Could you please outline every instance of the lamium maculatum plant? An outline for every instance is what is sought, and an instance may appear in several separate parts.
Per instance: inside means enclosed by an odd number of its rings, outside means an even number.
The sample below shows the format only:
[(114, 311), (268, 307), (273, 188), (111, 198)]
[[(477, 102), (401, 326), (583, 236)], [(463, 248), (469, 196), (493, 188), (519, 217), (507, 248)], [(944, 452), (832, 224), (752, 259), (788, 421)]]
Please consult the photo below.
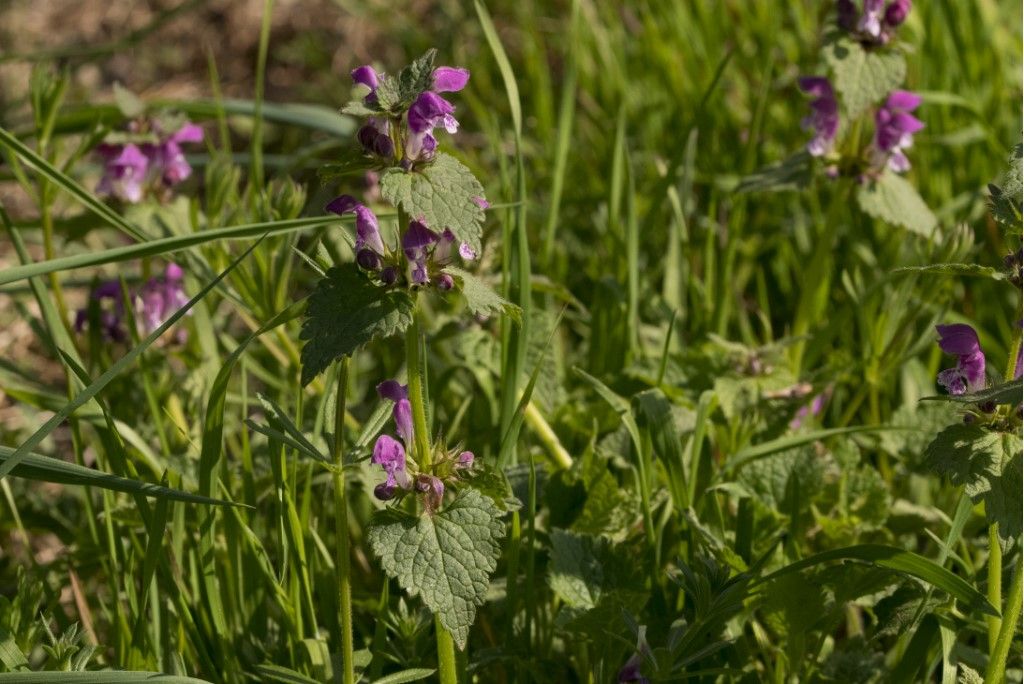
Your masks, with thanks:
[[(382, 400), (392, 402), (396, 436), (381, 434), (373, 447), (370, 463), (381, 468), (386, 479), (374, 487), (373, 496), (387, 505), (374, 516), (366, 536), (385, 571), (413, 596), (420, 596), (435, 616), (441, 681), (455, 682), (454, 645), (465, 648), (477, 606), (482, 603), (499, 554), (505, 493), (484, 492), (474, 487), (474, 474), (487, 469), (468, 450), (450, 448), (431, 437), (425, 388), (426, 361), (420, 350), (428, 322), (418, 306), (423, 298), (463, 295), (468, 313), (475, 316), (508, 315), (517, 319), (520, 311), (460, 265), (472, 262), (482, 250), (482, 231), (487, 203), (482, 185), (465, 165), (439, 149), (438, 131), (457, 132), (456, 107), (441, 94), (461, 91), (471, 79), (467, 69), (436, 65), (433, 49), (393, 76), (362, 65), (350, 73), (361, 94), (342, 111), (365, 119), (355, 136), (359, 147), (337, 166), (375, 174), (383, 203), (390, 206), (390, 221), (348, 193), (328, 203), (326, 210), (354, 223), (353, 260), (330, 268), (311, 296), (303, 329), (302, 380), (304, 385), (338, 359), (346, 370), (348, 357), (370, 340), (405, 335), (407, 382), (387, 378), (376, 387)], [(344, 616), (345, 627), (343, 660), (351, 657), (351, 621)], [(343, 405), (345, 372), (339, 372), (339, 405)], [(335, 495), (344, 500), (344, 478), (337, 477)], [(340, 577), (342, 592), (347, 591), (348, 577)], [(350, 606), (350, 599), (343, 595), (342, 606)], [(341, 440), (341, 422), (335, 440)]]

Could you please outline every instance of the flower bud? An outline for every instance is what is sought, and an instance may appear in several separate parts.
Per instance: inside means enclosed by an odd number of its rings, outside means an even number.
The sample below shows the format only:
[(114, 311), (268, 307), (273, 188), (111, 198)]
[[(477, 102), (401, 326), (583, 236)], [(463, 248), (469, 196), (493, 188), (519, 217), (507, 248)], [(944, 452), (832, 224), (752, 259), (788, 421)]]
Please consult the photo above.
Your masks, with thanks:
[(381, 260), (378, 254), (369, 248), (364, 248), (359, 251), (356, 258), (358, 265), (362, 268), (369, 271), (376, 271), (380, 269), (381, 265)]
[(437, 285), (438, 289), (444, 292), (450, 291), (454, 286), (454, 281), (451, 275), (446, 273), (439, 274), (437, 281)]
[(377, 485), (374, 489), (374, 495), (378, 500), (385, 501), (393, 499), (395, 495), (396, 487), (385, 482)]
[(391, 286), (397, 283), (398, 277), (398, 273), (395, 267), (389, 266), (380, 271), (380, 281), (386, 286)]

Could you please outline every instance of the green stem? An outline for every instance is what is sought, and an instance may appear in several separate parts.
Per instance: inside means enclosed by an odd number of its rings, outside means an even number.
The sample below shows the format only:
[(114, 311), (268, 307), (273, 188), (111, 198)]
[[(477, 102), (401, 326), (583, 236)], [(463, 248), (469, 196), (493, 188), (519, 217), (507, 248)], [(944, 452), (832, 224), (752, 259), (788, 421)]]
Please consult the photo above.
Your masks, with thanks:
[(1005, 605), (1002, 612), (1002, 623), (998, 635), (995, 647), (990, 656), (984, 679), (985, 684), (1000, 684), (1004, 679), (1007, 657), (1021, 612), (1022, 590), (1022, 567), (1018, 561), (1013, 577)]
[(336, 566), (339, 591), (339, 605), (341, 616), (342, 667), (342, 680), (344, 684), (355, 684), (353, 636), (350, 566), (350, 546), (348, 516), (348, 505), (346, 499), (343, 452), (346, 406), (346, 394), (350, 357), (342, 357), (338, 369), (334, 440), (332, 452), (334, 466), (332, 479), (335, 499), (335, 523), (337, 538), (337, 552)]
[[(987, 598), (992, 606), (997, 607), (1001, 605), (1002, 601), (1002, 552), (999, 540), (998, 523), (994, 523), (989, 526), (989, 554), (987, 562), (987, 573), (988, 585)], [(990, 659), (995, 650), (1002, 620), (1000, 616), (990, 616), (986, 619), (988, 630), (988, 639)]]
[(414, 432), (414, 439), (416, 452), (415, 459), (421, 471), (428, 471), (432, 464), (429, 431), (426, 416), (426, 407), (423, 380), (425, 369), (424, 359), (420, 359), (420, 327), (418, 315), (414, 313), (413, 321), (406, 332), (406, 347), (407, 361), (408, 391), (412, 412)]
[[(415, 449), (415, 459), (419, 466), (420, 471), (429, 472), (432, 466), (432, 459), (429, 430), (426, 417), (426, 398), (424, 390), (425, 360), (421, 355), (421, 334), (418, 314), (414, 313), (412, 323), (406, 331), (406, 341), (408, 393), (412, 411)], [(457, 684), (458, 680), (453, 639), (450, 634), (442, 625), (439, 618), (435, 614), (435, 625), (439, 675), (441, 684)]]
[(455, 656), (454, 643), (452, 637), (442, 625), (439, 617), (435, 616), (435, 625), (437, 646), (439, 678), (442, 684), (457, 684), (458, 680), (457, 673)]

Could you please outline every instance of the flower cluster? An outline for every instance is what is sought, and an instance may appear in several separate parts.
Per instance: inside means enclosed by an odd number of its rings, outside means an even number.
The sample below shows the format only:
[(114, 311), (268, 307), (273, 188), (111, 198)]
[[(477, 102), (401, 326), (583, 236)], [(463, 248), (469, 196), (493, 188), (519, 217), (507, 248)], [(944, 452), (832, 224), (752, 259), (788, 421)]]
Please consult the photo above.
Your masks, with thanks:
[[(939, 336), (938, 344), (941, 350), (946, 353), (957, 357), (957, 363), (955, 367), (943, 370), (938, 375), (937, 380), (950, 394), (958, 396), (983, 390), (986, 386), (986, 360), (976, 331), (968, 324), (949, 324), (935, 326)], [(1019, 348), (1015, 364), (1014, 379), (1019, 379), (1022, 375), (1022, 354)]]
[[(875, 114), (875, 131), (869, 155), (872, 169), (876, 172), (887, 167), (898, 174), (909, 170), (911, 165), (904, 151), (912, 146), (914, 134), (923, 129), (925, 124), (911, 113), (921, 104), (921, 97), (913, 92), (902, 90), (893, 90)], [(813, 157), (825, 157), (832, 154), (840, 122), (838, 105), (834, 89), (827, 78), (815, 76), (801, 77), (798, 82), (800, 89), (811, 97), (811, 114), (803, 119), (802, 124), (805, 129), (812, 131), (813, 136), (806, 146), (807, 152)]]
[(870, 45), (883, 45), (889, 42), (897, 29), (906, 19), (912, 5), (912, 0), (861, 0), (860, 8), (854, 0), (837, 0), (838, 26), (861, 42)]
[[(401, 237), (400, 248), (390, 249), (386, 247), (380, 233), (379, 222), (372, 210), (360, 203), (352, 195), (342, 195), (330, 202), (325, 210), (339, 215), (354, 214), (356, 219), (356, 233), (355, 248), (357, 264), (365, 270), (376, 274), (382, 284), (388, 287), (406, 283), (413, 286), (423, 286), (433, 282), (442, 291), (448, 291), (455, 285), (451, 275), (442, 271), (443, 267), (451, 263), (456, 240), (453, 234), (446, 229), (439, 233), (426, 226), (422, 220), (412, 220)], [(472, 261), (477, 255), (467, 243), (460, 243), (457, 250), (460, 257)], [(481, 206), (486, 206), (486, 200), (480, 199)]]
[(824, 77), (803, 77), (798, 80), (800, 89), (812, 97), (811, 106), (811, 114), (803, 119), (802, 125), (805, 129), (813, 131), (814, 138), (806, 145), (808, 153), (813, 156), (823, 156), (831, 152), (839, 125), (838, 105), (834, 91), (828, 79)]
[[(177, 264), (169, 263), (163, 276), (151, 278), (134, 292), (129, 292), (127, 298), (132, 304), (138, 332), (143, 335), (148, 335), (158, 328), (175, 312), (189, 302), (183, 286), (183, 271)], [(91, 293), (92, 304), (77, 311), (74, 324), (76, 331), (80, 333), (85, 330), (90, 319), (90, 306), (98, 308), (98, 320), (101, 335), (105, 340), (117, 342), (126, 340), (128, 336), (124, 324), (124, 308), (125, 294), (119, 280), (110, 280), (99, 284)], [(183, 329), (178, 335), (185, 335)]]
[[(445, 92), (457, 92), (465, 87), (470, 77), (468, 69), (455, 67), (439, 67), (432, 70), (430, 87), (419, 94), (403, 115), (380, 111), (369, 116), (357, 134), (357, 138), (366, 153), (389, 162), (398, 159), (403, 167), (410, 169), (414, 163), (433, 160), (437, 146), (437, 140), (434, 134), (435, 129), (442, 127), (450, 134), (457, 132), (459, 124), (454, 116), (455, 106), (439, 94)], [(378, 91), (382, 78), (371, 66), (365, 65), (352, 70), (351, 76), (355, 84), (366, 87), (369, 91), (362, 101), (372, 111), (378, 106)]]
[(386, 476), (385, 481), (374, 488), (374, 496), (382, 501), (388, 501), (402, 494), (415, 491), (423, 496), (424, 506), (429, 511), (436, 511), (443, 499), (446, 482), (451, 483), (457, 481), (462, 473), (472, 467), (475, 459), (473, 452), (456, 450), (450, 453), (445, 448), (435, 449), (441, 456), (433, 459), (430, 472), (415, 472), (410, 476), (410, 470), (416, 467), (414, 462), (406, 460), (407, 451), (413, 450), (414, 431), (411, 404), (408, 397), (408, 387), (394, 380), (387, 380), (376, 386), (380, 398), (393, 401), (392, 415), (400, 441), (386, 434), (380, 435), (375, 443), (371, 462), (382, 467)]
[(175, 124), (173, 128), (165, 128), (167, 119), (161, 120), (138, 120), (131, 123), (127, 134), (116, 134), (98, 146), (96, 150), (104, 165), (104, 173), (96, 189), (100, 195), (115, 197), (125, 202), (140, 203), (148, 190), (158, 197), (164, 197), (169, 190), (189, 177), (192, 170), (185, 157), (182, 148), (182, 144), (202, 142), (204, 136), (202, 128), (187, 121)]
[(911, 165), (903, 151), (912, 146), (914, 134), (924, 128), (924, 123), (911, 114), (921, 104), (921, 96), (908, 91), (896, 90), (889, 95), (884, 104), (877, 112), (875, 118), (876, 127), (873, 145), (873, 152), (877, 164), (887, 164), (890, 169), (898, 173), (908, 171)]

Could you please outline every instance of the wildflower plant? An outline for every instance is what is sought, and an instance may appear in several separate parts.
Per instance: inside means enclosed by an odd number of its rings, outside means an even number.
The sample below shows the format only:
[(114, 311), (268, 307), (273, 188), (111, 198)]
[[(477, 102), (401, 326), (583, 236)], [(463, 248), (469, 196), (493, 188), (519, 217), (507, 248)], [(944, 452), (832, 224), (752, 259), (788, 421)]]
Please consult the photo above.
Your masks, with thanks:
[(474, 454), (460, 448), (449, 450), (442, 440), (433, 440), (427, 420), (426, 369), (421, 347), (424, 332), (420, 304), (424, 298), (463, 295), (469, 314), (518, 316), (518, 310), (457, 264), (469, 265), (481, 251), (486, 202), (482, 185), (465, 165), (439, 149), (438, 131), (457, 132), (456, 107), (441, 94), (462, 91), (471, 76), (466, 69), (435, 65), (433, 50), (392, 76), (368, 66), (353, 69), (351, 79), (363, 92), (342, 111), (364, 118), (356, 134), (359, 149), (340, 165), (378, 174), (381, 198), (392, 206), (396, 240), (385, 239), (381, 223), (387, 219), (347, 193), (329, 202), (325, 210), (354, 221), (353, 261), (329, 269), (311, 297), (302, 334), (302, 383), (307, 383), (336, 360), (348, 357), (368, 341), (405, 334), (407, 385), (388, 378), (376, 387), (382, 400), (392, 402), (395, 436), (380, 434), (373, 447), (370, 462), (385, 477), (374, 489), (374, 497), (389, 505), (375, 517), (366, 533), (386, 572), (413, 596), (420, 596), (437, 618), (438, 654), (443, 681), (454, 681), (452, 642), (464, 649), (477, 606), (483, 602), (490, 574), (495, 569), (504, 530), (502, 512), (495, 500), (473, 487)]
[(835, 3), (836, 29), (826, 38), (820, 59), (828, 74), (801, 75), (796, 85), (809, 99), (809, 113), (801, 122), (811, 136), (803, 153), (750, 175), (739, 185), (742, 191), (805, 188), (816, 174), (853, 190), (862, 212), (930, 238), (938, 222), (911, 183), (901, 176), (912, 168), (910, 152), (916, 135), (926, 126), (914, 113), (922, 103), (921, 95), (902, 89), (906, 74), (906, 57), (896, 37), (912, 8), (910, 0), (839, 0)]

